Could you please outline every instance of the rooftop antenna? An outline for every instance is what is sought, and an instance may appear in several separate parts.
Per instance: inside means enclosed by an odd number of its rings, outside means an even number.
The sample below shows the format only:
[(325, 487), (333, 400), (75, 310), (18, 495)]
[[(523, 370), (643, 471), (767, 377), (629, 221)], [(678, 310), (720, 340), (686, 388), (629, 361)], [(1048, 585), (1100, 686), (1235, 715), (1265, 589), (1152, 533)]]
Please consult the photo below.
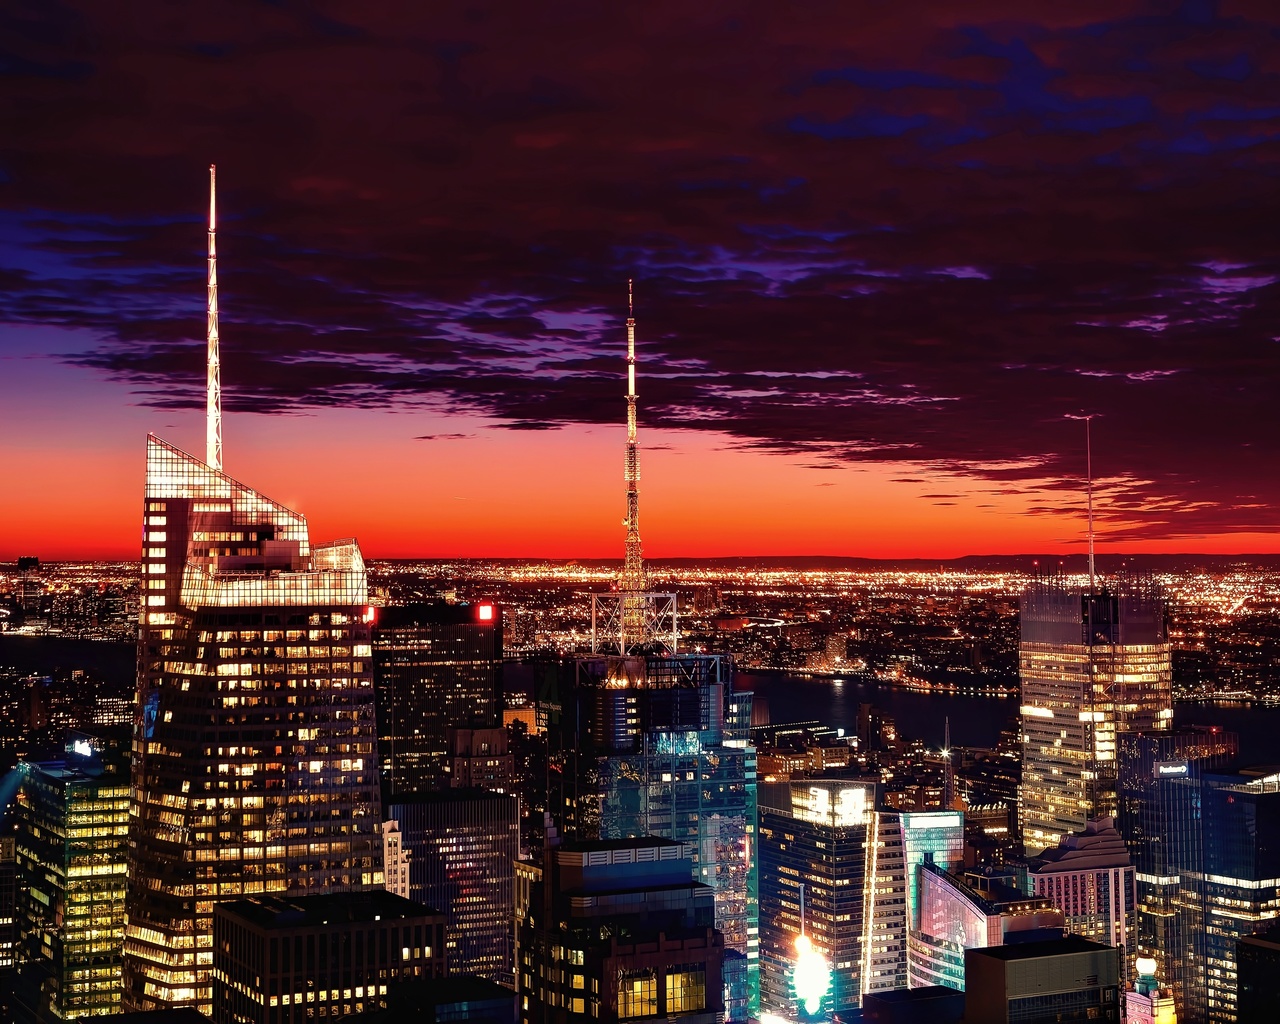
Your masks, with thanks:
[(1088, 523), (1088, 563), (1090, 594), (1095, 592), (1095, 540), (1093, 506), (1093, 494), (1091, 460), (1091, 425), (1092, 413), (1083, 417), (1086, 424), (1087, 497)]
[(943, 810), (951, 810), (955, 799), (954, 787), (954, 770), (952, 756), (949, 722), (949, 715), (944, 720), (944, 746), (942, 753), (944, 765)]
[(623, 524), (626, 528), (625, 557), (619, 587), (623, 599), (622, 618), (623, 633), (620, 653), (627, 654), (631, 646), (644, 640), (647, 583), (638, 524), (638, 495), (639, 465), (637, 436), (635, 330), (633, 280), (628, 278), (627, 354), (627, 435), (625, 453), (626, 514)]
[(207, 464), (217, 472), (222, 472), (223, 454), (217, 289), (216, 254), (216, 164), (209, 167), (210, 181), (210, 192), (208, 234), (207, 331), (206, 457)]

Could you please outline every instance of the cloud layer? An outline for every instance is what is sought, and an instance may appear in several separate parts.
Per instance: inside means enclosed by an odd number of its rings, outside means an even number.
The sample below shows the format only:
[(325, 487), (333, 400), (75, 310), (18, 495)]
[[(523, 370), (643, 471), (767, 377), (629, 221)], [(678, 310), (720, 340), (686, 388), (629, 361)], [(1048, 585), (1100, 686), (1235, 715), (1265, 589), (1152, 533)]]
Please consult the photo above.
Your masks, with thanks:
[(994, 495), (1035, 486), (1073, 506), (1084, 459), (1079, 413), (1094, 414), (1095, 457), (1115, 535), (1151, 538), (1276, 528), (1280, 312), (1280, 17), (1269, 4), (1030, 4), (989, 0), (958, 5), (738, 5), (456, 5), (238, 4), (203, 7), (26, 4), (0, 16), (3, 86), (18, 116), (0, 162), (0, 319), (92, 328), (103, 342), (72, 358), (132, 383), (142, 401), (162, 408), (200, 405), (204, 165), (218, 161), (225, 390), (230, 407), (271, 413), (339, 406), (468, 410), (520, 431), (619, 421), (624, 279), (637, 277), (643, 422), (727, 433), (740, 444), (827, 468), (870, 459), (969, 476)]

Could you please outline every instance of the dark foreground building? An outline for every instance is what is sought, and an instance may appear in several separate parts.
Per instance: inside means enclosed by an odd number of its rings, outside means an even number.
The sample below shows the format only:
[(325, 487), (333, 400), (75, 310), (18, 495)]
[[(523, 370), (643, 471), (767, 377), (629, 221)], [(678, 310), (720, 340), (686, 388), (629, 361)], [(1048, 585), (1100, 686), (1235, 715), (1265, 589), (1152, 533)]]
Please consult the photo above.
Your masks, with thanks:
[(444, 915), (393, 894), (376, 890), (364, 893), (287, 898), (269, 897), (220, 903), (214, 912), (213, 1017), (215, 1024), (298, 1024), (318, 1018), (334, 1018), (384, 1006), (388, 986), (398, 981), (443, 976)]
[(528, 907), (519, 930), (519, 990), (525, 1024), (607, 1022), (659, 1017), (684, 1024), (718, 1024), (723, 1018), (723, 937), (714, 927), (714, 900), (712, 887), (693, 880), (694, 866), (688, 846), (654, 837), (595, 841), (548, 848), (544, 878), (533, 883)]
[(1103, 1024), (1119, 1024), (1122, 1018), (1120, 949), (1075, 936), (1055, 940), (972, 949), (965, 952), (965, 1024), (1061, 1024), (1068, 1021), (1097, 1021)]

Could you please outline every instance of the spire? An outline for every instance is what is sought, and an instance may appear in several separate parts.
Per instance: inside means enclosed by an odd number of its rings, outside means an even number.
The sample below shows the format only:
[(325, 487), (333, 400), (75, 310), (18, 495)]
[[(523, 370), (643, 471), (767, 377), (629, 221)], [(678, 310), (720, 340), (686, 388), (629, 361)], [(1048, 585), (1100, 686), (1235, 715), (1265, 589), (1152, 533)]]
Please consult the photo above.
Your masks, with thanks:
[(1086, 429), (1087, 498), (1088, 522), (1088, 564), (1090, 595), (1095, 592), (1095, 541), (1093, 507), (1093, 496), (1091, 458), (1091, 434), (1090, 430), (1092, 415), (1085, 415)]
[(623, 522), (626, 531), (624, 564), (619, 582), (619, 589), (623, 596), (623, 633), (622, 654), (644, 639), (646, 577), (638, 521), (638, 492), (639, 470), (636, 405), (636, 386), (635, 327), (633, 282), (628, 278), (627, 357), (627, 433), (625, 453), (626, 517)]
[(210, 165), (210, 194), (208, 236), (207, 327), (207, 385), (206, 408), (206, 463), (213, 469), (221, 473), (223, 458), (218, 311), (216, 261), (216, 165)]
[(942, 754), (944, 761), (944, 781), (942, 807), (945, 811), (952, 809), (955, 801), (954, 768), (950, 737), (949, 716), (944, 718), (944, 747)]

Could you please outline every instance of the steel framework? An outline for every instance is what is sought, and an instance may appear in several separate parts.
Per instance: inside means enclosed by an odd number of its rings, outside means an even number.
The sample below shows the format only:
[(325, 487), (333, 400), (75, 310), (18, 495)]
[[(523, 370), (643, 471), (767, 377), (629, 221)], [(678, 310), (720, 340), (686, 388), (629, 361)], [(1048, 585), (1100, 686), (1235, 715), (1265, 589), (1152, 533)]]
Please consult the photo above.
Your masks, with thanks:
[(216, 165), (210, 165), (210, 195), (208, 237), (207, 319), (207, 390), (206, 413), (206, 464), (217, 472), (222, 472), (223, 462), (219, 338), (216, 257)]
[(646, 592), (618, 592), (592, 595), (591, 653), (628, 655), (643, 645), (654, 645), (673, 655), (677, 652), (678, 628), (676, 597), (675, 593), (656, 593)]

